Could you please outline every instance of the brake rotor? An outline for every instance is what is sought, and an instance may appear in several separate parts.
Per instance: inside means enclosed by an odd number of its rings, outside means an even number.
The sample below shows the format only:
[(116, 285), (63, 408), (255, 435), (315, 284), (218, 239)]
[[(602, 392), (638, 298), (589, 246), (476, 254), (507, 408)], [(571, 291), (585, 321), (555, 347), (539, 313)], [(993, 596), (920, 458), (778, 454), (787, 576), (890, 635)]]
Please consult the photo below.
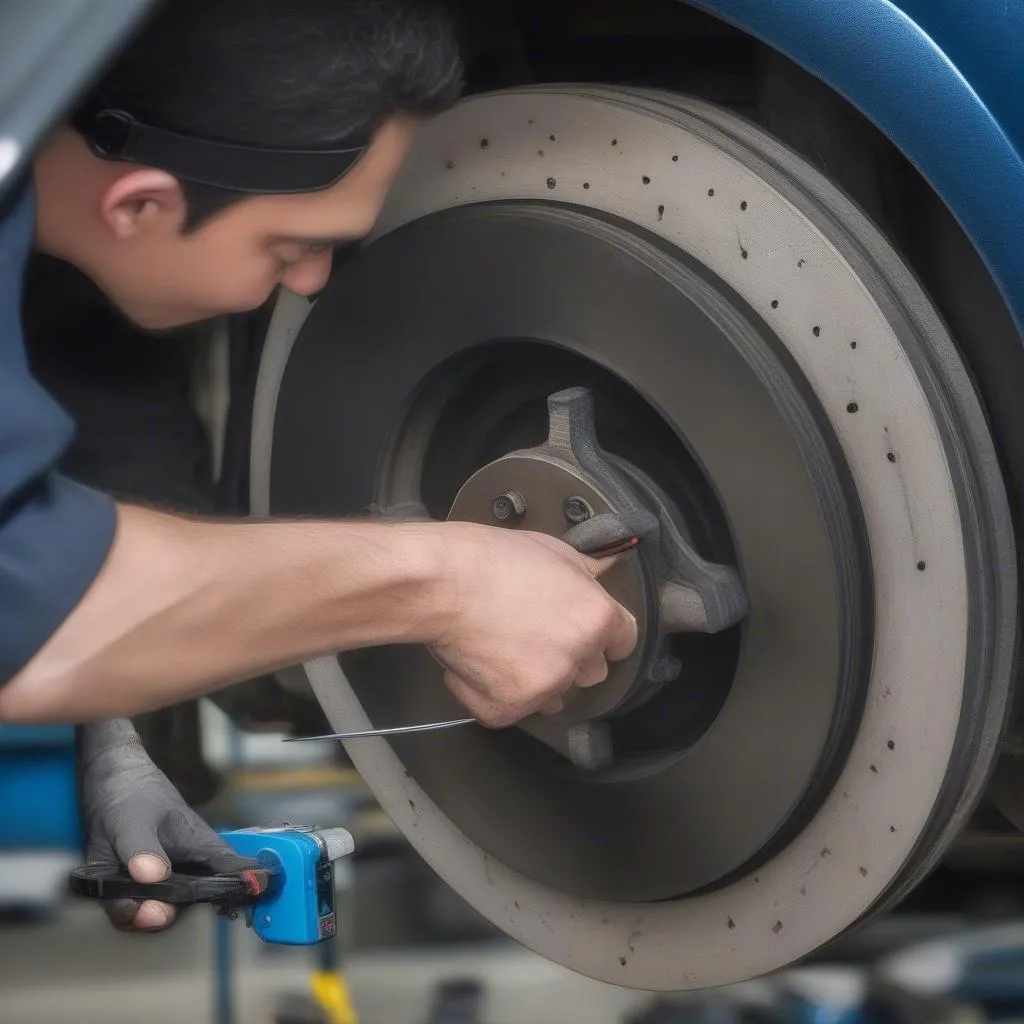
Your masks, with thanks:
[[(338, 515), (375, 503), (422, 500), (443, 519), (467, 479), (506, 454), (543, 441), (545, 397), (566, 386), (592, 390), (602, 445), (674, 502), (699, 554), (740, 571), (751, 609), (743, 625), (715, 636), (672, 640), (684, 672), (639, 707), (609, 718), (619, 759), (605, 771), (585, 773), (521, 729), (365, 742), (350, 753), (387, 811), (441, 875), (476, 908), (539, 952), (594, 977), (651, 990), (723, 984), (783, 966), (827, 941), (911, 882), (931, 862), (977, 796), (1005, 707), (1014, 620), (1012, 533), (983, 418), (941, 325), (887, 244), (829, 184), (754, 129), (701, 104), (625, 91), (549, 88), (477, 98), (437, 120), (420, 139), (375, 237), (313, 306), (285, 295), (276, 312), (261, 371), (253, 449), (254, 511)], [(448, 717), (458, 711), (423, 651), (381, 649), (311, 662), (306, 670), (328, 717), (337, 729)]]
[[(353, 502), (403, 503), (421, 498), (430, 457), (398, 457), (379, 474), (371, 445), (360, 468), (345, 452), (347, 437), (394, 437), (395, 452), (416, 452), (437, 399), (427, 379), (461, 352), (475, 369), (433, 375), (450, 405), (478, 388), (494, 341), (505, 337), (558, 339), (585, 364), (622, 365), (619, 373), (695, 447), (725, 509), (752, 608), (728, 697), (701, 741), (669, 758), (634, 759), (630, 780), (560, 772), (508, 738), (477, 730), (446, 737), (442, 758), (432, 736), (394, 742), (402, 761), (433, 801), (481, 848), (531, 877), (580, 896), (637, 901), (668, 898), (713, 884), (758, 855), (795, 812), (843, 744), (846, 721), (856, 706), (864, 651), (862, 573), (848, 572), (860, 560), (856, 529), (821, 426), (780, 363), (762, 324), (736, 300), (728, 306), (697, 271), (609, 224), (576, 210), (489, 203), (419, 219), (365, 249), (314, 308), (291, 355), (277, 411), (277, 445), (310, 429), (313, 409), (329, 414), (331, 426), (299, 465), (282, 466), (275, 480), (275, 509), (288, 514), (325, 499), (324, 476), (335, 466), (334, 512), (356, 512)], [(437, 665), (417, 649), (374, 649), (346, 656), (342, 664), (371, 721), (440, 721), (453, 711)], [(460, 481), (479, 471), (479, 420), (461, 421), (462, 441), (443, 439), (443, 460), (461, 468)], [(486, 409), (502, 408), (508, 427), (490, 433), (499, 450), (525, 401), (506, 411), (503, 373), (481, 401)], [(337, 383), (360, 337), (375, 338), (360, 360), (358, 386), (341, 395)], [(566, 323), (562, 311), (586, 308), (586, 326)], [(530, 376), (538, 376), (547, 354), (532, 347)], [(388, 297), (393, 280), (407, 281), (399, 303)], [(458, 298), (467, 293), (480, 297), (470, 317)], [(433, 509), (443, 519), (459, 491)], [(679, 359), (666, 365), (663, 354), (675, 348)], [(703, 685), (683, 677), (673, 688)], [(642, 460), (643, 450), (614, 452)]]

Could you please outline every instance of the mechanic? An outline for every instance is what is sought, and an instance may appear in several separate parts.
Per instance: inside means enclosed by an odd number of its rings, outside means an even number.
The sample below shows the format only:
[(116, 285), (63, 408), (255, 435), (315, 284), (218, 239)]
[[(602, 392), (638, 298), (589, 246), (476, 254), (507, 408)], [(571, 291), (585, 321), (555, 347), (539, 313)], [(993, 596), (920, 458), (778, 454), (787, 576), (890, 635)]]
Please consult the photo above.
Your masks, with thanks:
[[(0, 723), (90, 722), (82, 732), (83, 784), (90, 860), (119, 860), (140, 881), (156, 881), (180, 861), (226, 871), (232, 855), (149, 760), (128, 717), (193, 698), (316, 655), (378, 644), (424, 643), (443, 666), (448, 687), (483, 724), (503, 728), (532, 713), (557, 711), (567, 690), (603, 681), (609, 661), (626, 658), (636, 644), (636, 621), (601, 588), (599, 576), (613, 561), (593, 561), (555, 538), (470, 524), (372, 520), (245, 523), (182, 515), (115, 498), (68, 477), (60, 468), (75, 434), (72, 419), (32, 376), (25, 355), (19, 308), (25, 263), (32, 248), (76, 266), (137, 326), (155, 332), (263, 305), (278, 285), (312, 296), (327, 283), (334, 248), (370, 232), (420, 121), (453, 104), (462, 89), (457, 36), (442, 12), (411, 0), (169, 0), (37, 151), (30, 172), (0, 208)], [(330, 179), (304, 192), (260, 194), (202, 184), (168, 168), (100, 156), (88, 139), (102, 110), (125, 111), (142, 124), (199, 140), (302, 150), (356, 150)], [(170, 923), (170, 907), (145, 904), (110, 909), (118, 925), (154, 931)]]

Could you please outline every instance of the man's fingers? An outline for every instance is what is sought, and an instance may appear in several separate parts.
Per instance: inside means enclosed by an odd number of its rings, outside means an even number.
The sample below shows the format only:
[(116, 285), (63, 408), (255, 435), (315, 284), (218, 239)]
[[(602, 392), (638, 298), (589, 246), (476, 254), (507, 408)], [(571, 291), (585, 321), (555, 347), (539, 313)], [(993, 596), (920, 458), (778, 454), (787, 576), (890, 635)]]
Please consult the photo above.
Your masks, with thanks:
[(103, 908), (112, 925), (119, 930), (131, 930), (136, 913), (139, 907), (138, 901), (126, 899), (104, 901)]
[(175, 918), (176, 911), (173, 906), (154, 900), (146, 900), (141, 903), (135, 915), (133, 922), (134, 931), (151, 932), (162, 931), (171, 925)]
[[(605, 681), (609, 673), (608, 661), (603, 653), (588, 658), (581, 663), (569, 693), (574, 689), (583, 689), (597, 685)], [(540, 714), (557, 714), (565, 709), (565, 697), (554, 697), (540, 709)]]
[(477, 690), (455, 673), (447, 669), (444, 674), (445, 684), (452, 693), (464, 706), (471, 715), (484, 725), (492, 725), (493, 706), (481, 698)]
[(134, 880), (141, 883), (153, 883), (161, 881), (170, 873), (170, 865), (162, 855), (151, 853), (138, 853), (128, 861), (128, 870)]
[(578, 688), (585, 688), (597, 685), (607, 680), (609, 669), (607, 660), (604, 654), (592, 656), (584, 661), (579, 669), (573, 685)]
[(599, 579), (614, 567), (620, 563), (623, 558), (625, 553), (618, 553), (613, 555), (597, 558), (587, 555), (585, 557), (588, 569), (595, 579)]
[[(136, 882), (149, 884), (161, 881), (170, 873), (170, 864), (158, 840), (151, 838), (146, 844), (151, 850), (139, 851), (138, 844), (144, 841), (138, 831), (128, 835), (115, 837), (115, 846), (122, 863), (126, 864), (129, 873)], [(105, 907), (108, 917), (117, 929), (132, 931), (157, 931), (167, 927), (173, 919), (173, 908), (153, 900), (141, 901), (119, 900), (109, 902)]]
[(635, 650), (638, 638), (638, 629), (635, 617), (626, 609), (620, 605), (616, 604), (617, 612), (609, 629), (605, 645), (605, 657), (610, 661), (623, 661)]
[(119, 931), (136, 932), (155, 932), (164, 930), (172, 924), (177, 913), (173, 906), (154, 900), (138, 901), (123, 899), (104, 902), (104, 910), (112, 925)]
[[(128, 899), (103, 901), (103, 909), (111, 924), (117, 930), (131, 932), (153, 932), (163, 930), (175, 920), (175, 909), (170, 905), (151, 900), (139, 901)], [(169, 865), (163, 858), (161, 845), (156, 840), (152, 842), (161, 853), (137, 852), (124, 861), (121, 854), (105, 838), (99, 839), (92, 836), (87, 848), (87, 862), (110, 864), (112, 870), (117, 870), (125, 862), (130, 875), (136, 881), (144, 884), (162, 881), (170, 871)], [(138, 847), (117, 844), (120, 849), (130, 850)]]
[(539, 709), (539, 713), (545, 715), (552, 715), (557, 714), (564, 710), (565, 706), (564, 700), (559, 696), (548, 701)]
[(449, 689), (479, 723), (487, 728), (498, 729), (509, 727), (532, 713), (534, 708), (521, 703), (517, 705), (511, 704), (495, 699), (489, 700), (481, 695), (478, 689), (448, 669), (445, 673), (445, 682)]

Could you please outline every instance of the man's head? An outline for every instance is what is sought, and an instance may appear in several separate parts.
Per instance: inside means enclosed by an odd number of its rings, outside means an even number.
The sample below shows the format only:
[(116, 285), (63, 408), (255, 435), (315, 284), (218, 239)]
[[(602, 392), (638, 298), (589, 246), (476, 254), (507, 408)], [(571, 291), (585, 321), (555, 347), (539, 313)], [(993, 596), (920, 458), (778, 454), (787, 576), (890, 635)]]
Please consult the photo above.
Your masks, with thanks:
[[(40, 248), (73, 263), (90, 276), (129, 317), (147, 328), (162, 328), (259, 306), (279, 282), (300, 293), (316, 293), (327, 280), (333, 247), (369, 233), (407, 150), (417, 121), (452, 105), (462, 88), (456, 35), (443, 11), (427, 0), (167, 0), (90, 92), (69, 124), (58, 129), (36, 160)], [(339, 179), (310, 192), (253, 195), (187, 180), (163, 168), (100, 158), (83, 135), (96, 111), (121, 110), (143, 124), (194, 139), (269, 149), (338, 150), (363, 143), (365, 151)]]

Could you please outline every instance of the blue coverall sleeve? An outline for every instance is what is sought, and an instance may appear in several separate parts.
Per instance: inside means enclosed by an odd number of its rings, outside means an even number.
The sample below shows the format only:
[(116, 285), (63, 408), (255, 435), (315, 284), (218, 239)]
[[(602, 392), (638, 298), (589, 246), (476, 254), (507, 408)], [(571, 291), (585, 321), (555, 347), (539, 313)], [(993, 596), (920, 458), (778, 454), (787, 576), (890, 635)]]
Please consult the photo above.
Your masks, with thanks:
[(69, 416), (32, 377), (26, 357), (20, 314), (24, 272), (34, 236), (34, 194), (28, 186), (15, 199), (0, 204), (0, 686), (17, 673), (47, 641), (82, 598), (105, 563), (116, 529), (116, 506), (110, 498), (62, 476), (55, 470), (74, 437), (74, 426)]

